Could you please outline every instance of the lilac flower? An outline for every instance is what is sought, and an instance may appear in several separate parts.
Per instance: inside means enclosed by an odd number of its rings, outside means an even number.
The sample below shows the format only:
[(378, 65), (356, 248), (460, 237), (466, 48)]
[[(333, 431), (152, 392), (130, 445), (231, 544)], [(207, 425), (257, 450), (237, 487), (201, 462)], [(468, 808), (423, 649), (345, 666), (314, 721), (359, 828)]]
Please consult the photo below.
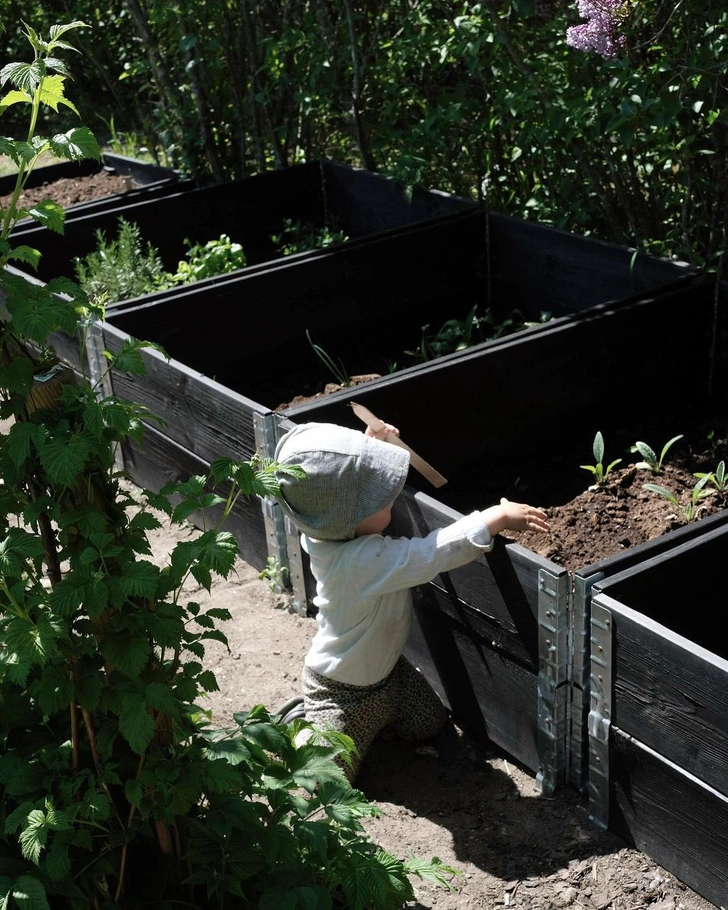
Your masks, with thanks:
[(567, 45), (584, 52), (594, 51), (606, 58), (614, 58), (626, 44), (626, 36), (618, 34), (618, 27), (625, 17), (627, 4), (624, 0), (577, 0), (579, 14), (588, 22), (567, 29)]

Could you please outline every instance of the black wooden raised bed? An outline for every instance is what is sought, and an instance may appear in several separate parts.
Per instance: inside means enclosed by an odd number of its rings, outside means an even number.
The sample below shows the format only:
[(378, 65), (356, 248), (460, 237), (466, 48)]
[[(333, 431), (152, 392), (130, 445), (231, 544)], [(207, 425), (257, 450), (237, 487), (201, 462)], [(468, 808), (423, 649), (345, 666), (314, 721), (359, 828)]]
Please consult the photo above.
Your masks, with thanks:
[[(422, 534), (457, 515), (492, 504), (501, 495), (542, 503), (557, 471), (573, 484), (573, 496), (584, 487), (576, 446), (589, 445), (597, 428), (619, 448), (623, 428), (638, 426), (647, 406), (639, 391), (659, 381), (661, 395), (648, 403), (652, 426), (663, 426), (667, 439), (677, 420), (682, 427), (702, 413), (715, 415), (726, 402), (724, 363), (710, 397), (708, 366), (715, 289), (709, 280), (697, 279), (685, 288), (602, 306), (435, 363), (288, 410), (285, 417), (294, 422), (327, 421), (362, 426), (347, 406), (353, 400), (400, 427), (407, 442), (450, 480), (435, 492), (411, 470), (408, 493), (397, 505), (393, 532)], [(491, 555), (420, 590), (416, 606), (417, 622), (407, 650), (461, 720), (480, 730), (539, 776), (546, 791), (569, 778), (574, 649), (586, 647), (582, 636), (572, 635), (576, 606), (572, 594), (573, 574), (517, 544), (500, 541)], [(666, 549), (700, 530), (672, 534), (631, 555), (636, 560), (649, 558), (650, 548)], [(603, 574), (619, 571), (622, 557), (600, 563)], [(675, 358), (674, 339), (680, 331), (682, 357)], [(592, 577), (594, 566), (576, 574)]]
[[(139, 201), (153, 199), (172, 191), (197, 184), (193, 181), (181, 177), (178, 171), (155, 164), (111, 153), (103, 153), (100, 161), (86, 159), (80, 162), (66, 161), (35, 168), (27, 178), (26, 188), (35, 188), (66, 178), (75, 179), (94, 175), (104, 171), (129, 178), (129, 189), (123, 193), (114, 193), (102, 198), (69, 206), (66, 210), (66, 219), (69, 220), (82, 214), (90, 214)], [(29, 219), (19, 223), (14, 232), (13, 237), (33, 231), (33, 235), (48, 236), (58, 238), (58, 235), (41, 228)], [(15, 175), (0, 176), (0, 197), (11, 193), (15, 187)]]
[(327, 228), (337, 227), (353, 239), (405, 226), (476, 205), (441, 192), (407, 187), (394, 180), (362, 170), (321, 160), (265, 173), (225, 184), (184, 186), (184, 191), (131, 201), (119, 200), (118, 205), (99, 207), (68, 219), (62, 238), (38, 226), (23, 232), (23, 241), (43, 253), (38, 275), (43, 281), (62, 274), (74, 277), (73, 258), (86, 255), (96, 248), (96, 232), (101, 230), (109, 237), (116, 236), (119, 216), (138, 225), (142, 239), (154, 244), (166, 268), (173, 270), (187, 252), (187, 240), (202, 244), (226, 234), (243, 246), (249, 264), (253, 265), (281, 257), (271, 237), (280, 233), (286, 219)]
[[(503, 309), (517, 298), (525, 311), (536, 313), (545, 304), (567, 321), (574, 311), (610, 298), (628, 295), (634, 282), (649, 286), (687, 278), (681, 266), (643, 256), (633, 265), (631, 251), (486, 212), (478, 207), (384, 234), (351, 241), (335, 250), (319, 251), (249, 268), (218, 281), (201, 282), (177, 292), (120, 304), (109, 313), (106, 324), (93, 337), (91, 371), (103, 367), (102, 347), (116, 350), (129, 335), (160, 343), (173, 359), (169, 364), (157, 354), (149, 354), (147, 378), (116, 376), (113, 391), (143, 404), (167, 421), (163, 431), (150, 426), (145, 452), (127, 453), (133, 476), (150, 487), (187, 472), (191, 458), (208, 464), (219, 455), (247, 458), (275, 433), (275, 407), (301, 393), (319, 391), (328, 379), (306, 339), (307, 328), (333, 356), (345, 356), (350, 372), (369, 371), (374, 356), (380, 365), (416, 340), (424, 320), (438, 324), (477, 303)], [(241, 509), (241, 544), (252, 565), (264, 565), (274, 532), (265, 531), (257, 503)], [(78, 368), (76, 340), (58, 338), (55, 347)], [(553, 262), (560, 263), (549, 281), (533, 272)], [(514, 267), (516, 247), (528, 269)], [(398, 375), (415, 376), (423, 367), (415, 366)], [(390, 376), (369, 384), (388, 386)]]
[(728, 906), (728, 649), (720, 620), (725, 610), (723, 567), (728, 556), (728, 527), (720, 526), (594, 586), (591, 619), (592, 656), (589, 725), (589, 788), (591, 817), (638, 848), (718, 907)]

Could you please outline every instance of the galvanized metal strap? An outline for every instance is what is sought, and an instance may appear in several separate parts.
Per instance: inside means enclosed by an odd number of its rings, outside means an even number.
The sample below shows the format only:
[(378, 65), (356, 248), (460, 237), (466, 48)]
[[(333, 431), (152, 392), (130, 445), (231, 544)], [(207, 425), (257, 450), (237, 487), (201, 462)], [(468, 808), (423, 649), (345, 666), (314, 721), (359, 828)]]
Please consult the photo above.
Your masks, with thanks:
[(549, 795), (565, 780), (568, 766), (568, 736), (570, 699), (568, 682), (570, 678), (570, 601), (571, 579), (567, 572), (556, 574), (541, 568), (538, 578), (539, 673), (538, 678), (538, 716), (537, 739), (539, 762), (538, 781), (544, 794)]
[(590, 639), (591, 592), (594, 585), (604, 578), (604, 573), (600, 572), (587, 576), (574, 575), (571, 606), (572, 620), (571, 696), (572, 700), (570, 715), (569, 780), (580, 792), (584, 792), (587, 785), (588, 753), (586, 742), (586, 727), (589, 708)]
[(590, 684), (590, 710), (588, 718), (589, 752), (589, 766), (588, 789), (590, 818), (597, 825), (606, 829), (609, 823), (609, 745), (613, 695), (613, 624), (611, 611), (600, 604), (597, 595), (591, 603), (591, 661)]
[[(266, 497), (261, 500), (261, 504), (269, 556), (274, 560), (276, 565), (287, 571), (289, 581), (293, 594), (293, 608), (299, 615), (306, 615), (308, 611), (302, 556), (298, 531), (282, 510), (275, 497)], [(264, 457), (273, 458), (280, 433), (278, 420), (272, 412), (264, 413), (256, 413), (254, 415), (254, 432), (257, 451)]]

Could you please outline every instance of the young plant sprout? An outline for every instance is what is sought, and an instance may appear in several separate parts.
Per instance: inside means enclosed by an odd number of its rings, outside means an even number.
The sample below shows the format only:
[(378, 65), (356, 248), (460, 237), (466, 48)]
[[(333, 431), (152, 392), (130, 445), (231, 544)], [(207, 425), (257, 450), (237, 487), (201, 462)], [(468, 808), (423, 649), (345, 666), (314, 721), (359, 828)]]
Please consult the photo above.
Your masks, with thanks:
[(677, 496), (671, 491), (663, 486), (652, 483), (643, 483), (643, 489), (653, 492), (665, 498), (673, 504), (682, 516), (686, 523), (690, 523), (698, 517), (699, 507), (700, 501), (706, 498), (711, 492), (704, 489), (710, 475), (706, 474), (699, 479), (691, 492), (690, 499), (685, 505), (681, 504)]
[(725, 461), (721, 460), (717, 466), (715, 472), (698, 472), (693, 475), (700, 479), (707, 478), (705, 483), (713, 486), (720, 496), (725, 497), (728, 492), (728, 475), (726, 471)]
[(614, 467), (622, 461), (621, 458), (613, 460), (605, 469), (603, 464), (604, 454), (604, 441), (601, 431), (597, 431), (593, 443), (593, 453), (595, 460), (595, 465), (580, 465), (581, 468), (588, 471), (594, 475), (595, 483), (588, 488), (591, 489), (597, 489), (605, 483), (607, 478)]
[(630, 449), (631, 452), (639, 452), (643, 459), (635, 464), (636, 468), (642, 470), (648, 470), (655, 475), (663, 473), (663, 465), (666, 454), (674, 443), (683, 438), (683, 433), (672, 438), (664, 445), (658, 458), (654, 450), (646, 443), (638, 440)]
[(315, 343), (312, 339), (308, 329), (306, 332), (306, 336), (313, 350), (320, 361), (331, 373), (337, 383), (344, 388), (349, 388), (352, 384), (350, 378), (345, 366), (341, 360), (337, 364), (324, 349)]

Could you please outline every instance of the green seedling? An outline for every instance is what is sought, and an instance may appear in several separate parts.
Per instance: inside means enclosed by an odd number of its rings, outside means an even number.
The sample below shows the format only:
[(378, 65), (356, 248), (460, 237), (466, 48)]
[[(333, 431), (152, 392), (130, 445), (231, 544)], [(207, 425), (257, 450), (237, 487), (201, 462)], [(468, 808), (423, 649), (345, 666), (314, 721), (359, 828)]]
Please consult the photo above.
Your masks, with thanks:
[(685, 504), (681, 503), (676, 494), (665, 487), (654, 483), (643, 483), (643, 489), (653, 492), (663, 497), (673, 504), (679, 512), (686, 523), (690, 523), (698, 517), (700, 502), (708, 496), (710, 492), (704, 489), (710, 476), (706, 474), (698, 480), (691, 492), (689, 501)]
[(728, 492), (728, 475), (726, 471), (725, 461), (721, 460), (717, 466), (715, 472), (698, 472), (693, 475), (700, 479), (706, 478), (706, 484), (711, 485), (724, 498)]
[(647, 470), (656, 475), (663, 473), (663, 464), (667, 453), (674, 443), (683, 438), (683, 433), (669, 440), (663, 447), (659, 456), (659, 458), (655, 452), (646, 442), (638, 441), (629, 449), (633, 453), (637, 452), (641, 455), (643, 460), (636, 463), (635, 468), (642, 470)]
[(594, 475), (595, 483), (588, 488), (591, 489), (597, 489), (605, 483), (607, 478), (614, 467), (622, 461), (621, 458), (613, 460), (605, 469), (603, 462), (604, 456), (604, 442), (602, 433), (597, 431), (593, 444), (593, 453), (595, 460), (595, 465), (580, 465), (581, 468), (588, 471)]
[(306, 336), (313, 350), (321, 362), (331, 373), (337, 383), (343, 388), (347, 388), (351, 386), (350, 376), (341, 360), (337, 363), (331, 358), (327, 352), (313, 341), (308, 330), (306, 330)]

